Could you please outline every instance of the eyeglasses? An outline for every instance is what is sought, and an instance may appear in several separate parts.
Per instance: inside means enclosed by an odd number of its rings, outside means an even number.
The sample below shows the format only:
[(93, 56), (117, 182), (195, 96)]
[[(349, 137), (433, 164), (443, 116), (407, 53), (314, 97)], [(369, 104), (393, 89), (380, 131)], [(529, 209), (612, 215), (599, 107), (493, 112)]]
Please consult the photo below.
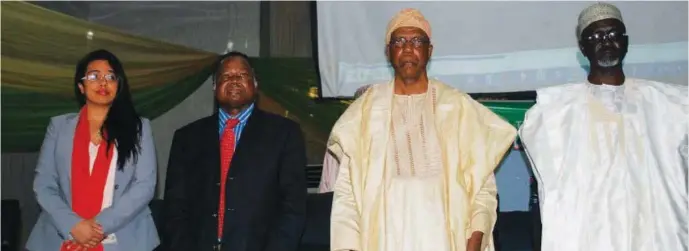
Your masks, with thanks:
[(80, 79), (83, 80), (90, 82), (95, 82), (99, 80), (105, 80), (109, 82), (115, 82), (117, 81), (117, 77), (115, 74), (111, 73), (103, 75), (100, 75), (103, 77), (99, 77), (98, 73), (94, 73), (89, 73), (84, 77)]
[(615, 30), (611, 30), (606, 32), (605, 31), (601, 31), (595, 32), (586, 38), (586, 41), (591, 42), (600, 42), (606, 40), (614, 41), (618, 41), (621, 38), (626, 37), (626, 34), (624, 33), (619, 32)]
[(412, 42), (413, 47), (418, 48), (424, 45), (425, 44), (430, 42), (429, 39), (420, 37), (415, 37), (409, 40), (403, 37), (399, 37), (390, 41), (390, 45), (400, 48), (404, 47), (408, 42)]

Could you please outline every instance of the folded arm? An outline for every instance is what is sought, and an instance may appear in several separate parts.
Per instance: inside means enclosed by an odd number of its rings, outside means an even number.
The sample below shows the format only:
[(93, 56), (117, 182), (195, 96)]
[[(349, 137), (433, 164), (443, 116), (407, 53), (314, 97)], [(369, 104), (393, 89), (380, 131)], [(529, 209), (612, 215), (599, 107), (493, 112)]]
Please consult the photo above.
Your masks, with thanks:
[(296, 250), (299, 244), (305, 223), (306, 213), (306, 209), (307, 189), (305, 168), (306, 164), (306, 150), (303, 135), (299, 126), (295, 124), (295, 126), (289, 130), (284, 150), (280, 157), (279, 178), (279, 184), (281, 193), (280, 214), (277, 218), (277, 223), (271, 231), (269, 239), (265, 250), (270, 251), (278, 251), (283, 250), (287, 251)]
[(548, 124), (548, 119), (544, 117), (544, 108), (551, 109), (553, 108), (540, 99), (546, 98), (539, 95), (537, 103), (526, 112), (524, 120), (519, 130), (519, 136), (521, 140), (523, 149), (528, 161), (528, 164), (538, 185), (538, 197), (541, 204), (545, 201), (545, 195), (543, 191), (546, 186), (542, 178), (544, 173), (546, 177), (550, 176), (559, 169), (555, 162), (554, 153), (561, 152), (562, 148), (555, 144), (551, 144), (551, 140), (557, 142), (561, 140), (555, 135), (550, 135), (549, 129), (554, 127)]
[(346, 251), (350, 250), (361, 251), (360, 213), (359, 213), (354, 196), (352, 183), (349, 166), (349, 158), (344, 154), (340, 159), (340, 165), (338, 169), (337, 179), (334, 188), (333, 202), (331, 216), (331, 231), (330, 235), (332, 251)]
[(56, 163), (55, 153), (57, 145), (57, 136), (58, 126), (54, 120), (51, 120), (46, 133), (40, 152), (35, 175), (33, 187), (38, 203), (44, 212), (48, 214), (60, 233), (62, 239), (66, 240), (71, 239), (70, 232), (75, 225), (82, 220), (72, 209), (61, 194)]
[(145, 209), (153, 198), (155, 191), (157, 169), (156, 156), (150, 125), (147, 119), (142, 119), (142, 133), (140, 149), (138, 160), (133, 166), (134, 170), (133, 178), (128, 189), (124, 191), (118, 202), (111, 207), (105, 209), (98, 214), (95, 219), (103, 227), (103, 231), (107, 234), (116, 232), (128, 223)]
[(512, 145), (517, 135), (517, 131), (512, 125), (483, 105), (473, 100), (472, 102), (479, 118), (479, 126), (474, 134), (475, 143), (471, 150), (473, 156), (476, 156), (475, 162), (472, 168), (473, 175), (472, 179), (478, 187), (473, 201), (471, 210), (470, 243), (475, 243), (480, 240), (480, 250), (486, 250), (487, 247), (492, 246), (492, 234), (497, 218), (497, 189), (494, 172)]
[(494, 226), (497, 220), (497, 188), (495, 178), (493, 174), (491, 174), (475, 197), (472, 209), (471, 228), (471, 233), (470, 242), (480, 241), (481, 246), (480, 250), (485, 250), (490, 241), (490, 240)]

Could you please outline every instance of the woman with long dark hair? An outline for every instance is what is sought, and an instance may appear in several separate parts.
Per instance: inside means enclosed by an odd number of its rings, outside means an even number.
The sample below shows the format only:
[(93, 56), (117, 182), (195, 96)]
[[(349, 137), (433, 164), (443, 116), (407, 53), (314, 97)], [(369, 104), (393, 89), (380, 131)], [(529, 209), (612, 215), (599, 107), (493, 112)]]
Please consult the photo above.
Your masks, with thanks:
[(118, 250), (152, 251), (159, 243), (157, 232), (148, 205), (154, 194), (156, 179), (156, 158), (150, 123), (147, 119), (139, 117), (133, 104), (126, 75), (122, 65), (115, 55), (105, 50), (97, 50), (88, 54), (78, 62), (74, 79), (75, 93), (80, 109), (79, 113), (70, 113), (51, 118), (38, 160), (34, 182), (34, 191), (42, 211), (25, 247), (32, 251), (99, 251), (111, 249)]

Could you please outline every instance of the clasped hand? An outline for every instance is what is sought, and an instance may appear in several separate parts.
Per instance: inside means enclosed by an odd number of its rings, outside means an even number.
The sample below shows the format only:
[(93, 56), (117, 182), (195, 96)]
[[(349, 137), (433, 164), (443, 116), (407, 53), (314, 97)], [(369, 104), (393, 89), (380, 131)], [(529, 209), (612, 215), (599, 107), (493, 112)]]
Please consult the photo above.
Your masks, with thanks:
[(101, 226), (93, 219), (83, 220), (76, 224), (70, 232), (73, 238), (70, 242), (68, 248), (75, 251), (84, 251), (89, 248), (93, 248), (97, 246), (105, 237)]

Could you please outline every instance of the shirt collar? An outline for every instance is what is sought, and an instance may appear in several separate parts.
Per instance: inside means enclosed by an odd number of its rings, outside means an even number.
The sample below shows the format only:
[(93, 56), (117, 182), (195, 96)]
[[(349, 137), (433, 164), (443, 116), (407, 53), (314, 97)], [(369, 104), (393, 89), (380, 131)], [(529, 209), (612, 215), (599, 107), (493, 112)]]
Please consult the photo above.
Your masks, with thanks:
[(244, 124), (246, 123), (254, 108), (254, 103), (252, 103), (246, 108), (234, 116), (231, 115), (221, 108), (219, 108), (218, 107), (220, 123), (224, 125), (227, 121), (228, 119), (233, 118), (238, 119), (240, 124)]

